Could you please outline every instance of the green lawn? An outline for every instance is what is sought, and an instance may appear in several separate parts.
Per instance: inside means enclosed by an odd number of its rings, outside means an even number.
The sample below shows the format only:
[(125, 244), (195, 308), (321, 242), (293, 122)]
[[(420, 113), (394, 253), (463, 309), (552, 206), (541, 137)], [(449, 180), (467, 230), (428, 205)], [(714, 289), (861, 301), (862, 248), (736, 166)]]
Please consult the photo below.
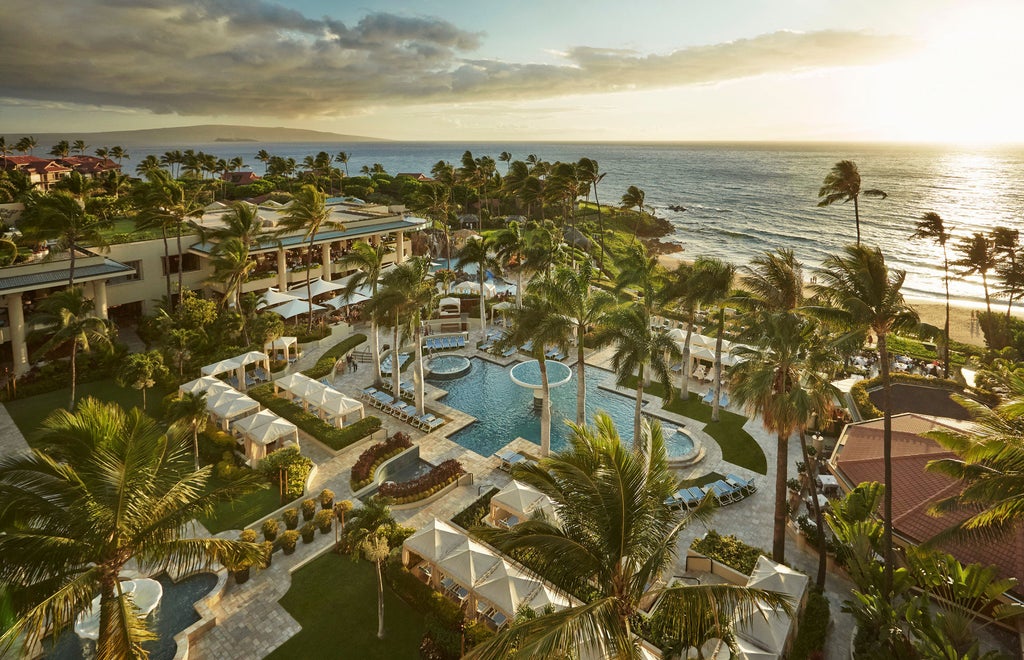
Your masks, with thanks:
[[(724, 460), (733, 464), (761, 474), (767, 474), (767, 460), (763, 451), (752, 436), (742, 428), (749, 418), (721, 409), (719, 422), (711, 422), (711, 406), (702, 402), (698, 393), (691, 392), (688, 401), (683, 401), (677, 396), (663, 408), (668, 411), (706, 424), (704, 431), (720, 445)], [(661, 383), (652, 383), (644, 392), (655, 396), (664, 397), (665, 392)], [(635, 387), (635, 377), (626, 386)]]
[(425, 626), (423, 617), (385, 586), (385, 640), (377, 639), (377, 578), (372, 565), (365, 561), (354, 562), (350, 557), (327, 553), (292, 574), (291, 588), (279, 602), (301, 624), (302, 629), (267, 658), (282, 660), (323, 657), (371, 659), (416, 658)]
[[(265, 487), (242, 496), (233, 501), (221, 503), (215, 506), (213, 513), (209, 516), (201, 516), (197, 519), (213, 534), (232, 529), (242, 529), (249, 524), (261, 518), (283, 506), (280, 500), (279, 488), (268, 482)], [(211, 488), (219, 487), (220, 483), (214, 476), (210, 483)]]
[[(15, 423), (27, 439), (38, 428), (42, 422), (52, 411), (69, 406), (70, 387), (43, 394), (4, 403)], [(111, 378), (98, 381), (78, 384), (76, 395), (79, 400), (87, 396), (92, 396), (101, 400), (115, 402), (127, 409), (142, 406), (141, 391), (119, 387)], [(147, 412), (158, 420), (161, 416), (161, 409), (162, 398), (169, 392), (156, 388), (152, 388), (147, 391)]]

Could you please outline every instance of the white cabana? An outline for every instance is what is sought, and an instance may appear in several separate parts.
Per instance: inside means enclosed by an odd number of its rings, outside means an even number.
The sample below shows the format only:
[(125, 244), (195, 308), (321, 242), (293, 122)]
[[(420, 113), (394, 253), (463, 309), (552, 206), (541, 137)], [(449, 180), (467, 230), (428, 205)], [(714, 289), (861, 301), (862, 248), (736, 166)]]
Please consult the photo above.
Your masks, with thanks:
[(282, 360), (292, 361), (291, 354), (293, 348), (296, 360), (298, 357), (298, 349), (297, 338), (293, 336), (281, 337), (265, 343), (264, 347), (264, 351), (272, 355), (276, 359), (277, 353), (280, 352), (283, 354)]
[(686, 332), (679, 328), (673, 328), (667, 332), (668, 337), (678, 342), (684, 342), (686, 337)]
[(275, 394), (279, 394), (282, 390), (288, 393), (291, 398), (302, 400), (304, 408), (308, 407), (306, 397), (321, 390), (323, 385), (299, 372), (295, 372), (273, 381)]
[(321, 304), (329, 305), (337, 309), (350, 305), (370, 300), (371, 296), (364, 294), (357, 290), (348, 295), (343, 294), (322, 302)]
[(461, 312), (461, 302), (459, 298), (451, 297), (441, 298), (439, 305), (439, 314), (442, 316), (448, 316), (459, 315)]
[(207, 408), (214, 417), (220, 420), (222, 430), (228, 431), (231, 420), (252, 414), (260, 410), (260, 404), (253, 399), (239, 392), (226, 392), (208, 401)]
[(490, 506), (491, 518), (492, 523), (499, 526), (513, 526), (519, 522), (530, 517), (535, 510), (551, 506), (551, 499), (535, 488), (517, 480), (512, 480), (508, 485), (492, 497)]
[(437, 518), (432, 518), (428, 523), (403, 542), (403, 561), (408, 565), (408, 553), (412, 552), (425, 560), (435, 563), (445, 556), (449, 550), (463, 542), (467, 538), (463, 533), (450, 524)]
[(201, 373), (205, 376), (215, 376), (219, 374), (238, 370), (242, 365), (237, 357), (219, 361), (201, 368)]
[(274, 288), (269, 288), (261, 297), (257, 306), (257, 310), (272, 307), (291, 301), (300, 300), (297, 296), (284, 292), (282, 292)]
[(256, 427), (244, 435), (246, 459), (250, 466), (254, 466), (269, 454), (289, 444), (294, 444), (297, 448), (299, 443), (297, 426), (288, 421), (279, 417), (267, 424)]
[(278, 415), (269, 410), (261, 410), (255, 414), (237, 419), (232, 422), (230, 426), (232, 431), (238, 434), (244, 434), (259, 426), (267, 424), (280, 417)]
[[(286, 319), (290, 319), (302, 314), (306, 314), (310, 312), (310, 306), (309, 301), (294, 299), (266, 310), (279, 315)], [(312, 304), (312, 312), (323, 311), (328, 308), (317, 304)]]
[[(740, 618), (736, 623), (737, 637), (752, 643), (772, 655), (752, 656), (748, 657), (781, 657), (785, 655), (792, 628), (792, 618), (783, 611), (768, 607), (761, 603), (762, 612), (754, 612), (750, 616)], [(788, 596), (792, 599), (794, 607), (798, 607), (805, 593), (809, 580), (808, 576), (799, 573), (782, 564), (778, 564), (761, 555), (758, 560), (746, 586), (772, 591)]]
[(179, 386), (179, 393), (191, 393), (206, 392), (208, 396), (222, 391), (234, 389), (230, 385), (213, 376), (204, 376), (197, 379), (190, 381)]
[(439, 568), (448, 576), (467, 588), (472, 588), (492, 571), (502, 561), (486, 546), (467, 537), (465, 542), (459, 545), (438, 563)]
[[(326, 281), (319, 277), (310, 281), (309, 293), (313, 298), (340, 290), (345, 288), (343, 284)], [(304, 282), (290, 287), (289, 291), (294, 295), (304, 300), (307, 300), (307, 288)]]
[(316, 400), (311, 402), (319, 411), (322, 418), (340, 428), (346, 423), (346, 419), (355, 415), (359, 419), (363, 419), (365, 415), (364, 405), (360, 402), (345, 395), (327, 386), (323, 392)]
[(473, 588), (479, 600), (483, 599), (510, 619), (514, 618), (519, 606), (524, 602), (529, 602), (532, 596), (540, 590), (542, 586), (541, 582), (519, 570), (509, 562), (502, 560), (488, 576)]
[(549, 606), (553, 607), (557, 611), (569, 608), (571, 603), (568, 598), (554, 589), (546, 583), (542, 583), (539, 589), (533, 595), (529, 601), (529, 606), (539, 613)]

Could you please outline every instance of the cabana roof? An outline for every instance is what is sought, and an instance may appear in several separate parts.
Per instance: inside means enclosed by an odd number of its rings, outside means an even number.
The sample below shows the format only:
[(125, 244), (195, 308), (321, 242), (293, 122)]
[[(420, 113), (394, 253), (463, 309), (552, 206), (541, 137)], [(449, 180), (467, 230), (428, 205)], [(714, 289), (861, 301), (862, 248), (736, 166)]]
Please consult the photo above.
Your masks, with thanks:
[(513, 513), (518, 514), (520, 518), (525, 518), (537, 508), (551, 505), (550, 499), (540, 491), (533, 487), (517, 480), (512, 480), (506, 487), (492, 497), (491, 502)]
[(291, 336), (286, 337), (280, 337), (270, 342), (266, 342), (264, 346), (264, 350), (271, 350), (275, 351), (280, 350), (285, 350), (290, 346), (297, 344), (297, 337)]
[(204, 375), (214, 376), (223, 373), (233, 371), (239, 368), (242, 364), (237, 357), (223, 360), (221, 360), (215, 363), (202, 367), (200, 372)]
[(235, 358), (240, 361), (242, 366), (254, 363), (269, 361), (269, 357), (266, 353), (258, 351), (250, 351)]
[[(309, 296), (315, 297), (343, 289), (344, 285), (323, 280), (320, 276), (310, 282), (309, 289)], [(307, 288), (305, 283), (301, 283), (290, 287), (289, 291), (302, 300), (307, 300)]]
[(197, 379), (190, 381), (179, 386), (179, 393), (189, 393), (206, 392), (210, 395), (218, 392), (233, 389), (230, 385), (212, 376), (204, 376)]
[(272, 307), (291, 301), (299, 300), (298, 296), (290, 294), (286, 292), (282, 292), (274, 288), (269, 288), (261, 297), (260, 301), (257, 305), (257, 309)]
[(301, 314), (326, 310), (327, 308), (317, 304), (312, 304), (312, 310), (310, 310), (310, 305), (308, 301), (295, 298), (292, 300), (276, 306), (268, 308), (267, 311), (272, 312), (281, 316), (286, 319), (292, 318)]
[(444, 558), (438, 564), (445, 574), (467, 587), (473, 587), (499, 565), (501, 561), (490, 549), (482, 544), (467, 537), (465, 541), (453, 550)]
[(405, 541), (404, 546), (409, 550), (429, 561), (436, 562), (445, 556), (453, 548), (465, 540), (466, 536), (450, 524), (438, 518), (434, 518), (423, 527)]

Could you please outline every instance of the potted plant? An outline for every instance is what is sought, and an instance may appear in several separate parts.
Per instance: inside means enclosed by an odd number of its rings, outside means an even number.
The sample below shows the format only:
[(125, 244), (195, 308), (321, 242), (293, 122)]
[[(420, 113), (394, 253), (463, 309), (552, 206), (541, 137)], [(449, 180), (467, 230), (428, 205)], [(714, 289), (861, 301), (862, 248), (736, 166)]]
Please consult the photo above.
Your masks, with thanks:
[(260, 544), (262, 546), (264, 553), (264, 564), (260, 567), (264, 569), (271, 567), (272, 562), (272, 556), (274, 548), (274, 543), (268, 540)]
[(261, 530), (266, 541), (273, 542), (277, 537), (279, 530), (279, 522), (275, 519), (267, 519), (262, 525)]
[[(225, 563), (225, 566), (234, 578), (237, 584), (244, 584), (250, 577), (251, 562), (244, 559), (233, 557), (228, 557)], [(240, 541), (248, 543), (256, 543), (257, 535), (254, 530), (246, 529), (241, 532), (239, 536)]]
[(322, 510), (315, 515), (314, 523), (319, 529), (322, 534), (330, 534), (333, 525), (334, 515), (333, 510)]
[(303, 520), (307, 522), (313, 519), (316, 512), (316, 501), (310, 498), (302, 501), (301, 506)]
[(327, 510), (333, 507), (334, 496), (335, 496), (334, 492), (328, 489), (323, 489), (319, 495), (319, 499), (322, 509)]
[(296, 508), (292, 507), (285, 510), (282, 515), (287, 530), (295, 530), (298, 526), (298, 512)]
[(304, 543), (312, 543), (315, 537), (316, 525), (312, 522), (306, 522), (301, 529), (301, 535)]
[(280, 544), (285, 555), (290, 555), (294, 553), (300, 535), (298, 531), (294, 530), (287, 530), (280, 535)]

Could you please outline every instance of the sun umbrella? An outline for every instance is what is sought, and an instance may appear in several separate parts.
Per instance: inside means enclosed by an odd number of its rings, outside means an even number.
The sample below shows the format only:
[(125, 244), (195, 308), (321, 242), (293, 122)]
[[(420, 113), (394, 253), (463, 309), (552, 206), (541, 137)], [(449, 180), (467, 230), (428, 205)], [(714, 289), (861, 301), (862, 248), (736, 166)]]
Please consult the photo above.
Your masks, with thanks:
[(297, 296), (270, 288), (267, 292), (262, 295), (256, 309), (261, 309), (269, 307), (273, 307), (290, 301), (299, 300)]
[[(310, 309), (309, 303), (304, 300), (294, 299), (292, 300), (268, 309), (269, 311), (279, 315), (286, 319), (289, 319), (304, 313), (309, 313)], [(322, 311), (328, 308), (317, 304), (312, 304), (312, 311)]]

